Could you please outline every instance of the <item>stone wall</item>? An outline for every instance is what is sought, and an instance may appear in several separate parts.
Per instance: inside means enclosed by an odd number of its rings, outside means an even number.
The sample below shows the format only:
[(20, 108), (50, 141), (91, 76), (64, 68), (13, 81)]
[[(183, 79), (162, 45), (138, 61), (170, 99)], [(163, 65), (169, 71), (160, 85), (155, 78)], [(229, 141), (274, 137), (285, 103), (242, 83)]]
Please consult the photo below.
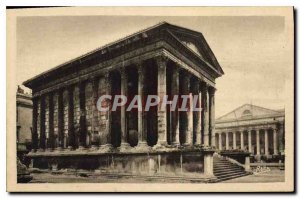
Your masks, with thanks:
[(44, 169), (54, 169), (62, 170), (66, 169), (71, 170), (88, 170), (96, 172), (107, 173), (121, 174), (144, 175), (185, 176), (198, 177), (204, 174), (204, 162), (203, 153), (198, 152), (184, 153), (179, 152), (175, 153), (158, 153), (146, 154), (142, 153), (138, 154), (107, 154), (98, 156), (92, 155), (84, 155), (76, 156), (68, 155), (70, 156), (50, 157), (34, 158), (33, 165), (34, 167), (38, 167)]

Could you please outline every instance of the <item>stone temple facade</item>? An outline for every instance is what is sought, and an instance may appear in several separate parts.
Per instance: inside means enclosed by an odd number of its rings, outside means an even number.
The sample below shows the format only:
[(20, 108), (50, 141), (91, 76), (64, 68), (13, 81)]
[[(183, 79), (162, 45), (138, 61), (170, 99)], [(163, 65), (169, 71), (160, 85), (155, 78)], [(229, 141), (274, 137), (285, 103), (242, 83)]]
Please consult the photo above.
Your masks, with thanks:
[[(31, 89), (33, 94), (32, 150), (28, 155), (32, 160), (32, 167), (56, 170), (63, 169), (84, 169), (104, 173), (144, 175), (180, 176), (208, 179), (213, 178), (213, 164), (215, 119), (214, 108), (215, 79), (223, 75), (223, 71), (209, 46), (201, 33), (171, 24), (163, 22), (100, 48), (67, 62), (24, 82), (25, 86)], [(97, 98), (105, 94), (114, 96), (122, 94), (130, 98), (136, 94), (143, 98), (149, 95), (167, 96), (178, 95), (200, 95), (197, 105), (201, 104), (201, 111), (178, 111), (178, 106), (175, 111), (170, 111), (168, 107), (162, 110), (159, 106), (151, 107), (149, 111), (126, 111), (124, 106), (114, 111), (101, 112), (96, 109)], [(111, 107), (111, 100), (106, 100), (106, 106)]]
[(249, 104), (245, 104), (229, 113), (216, 119), (215, 143), (218, 150), (222, 151), (227, 150), (227, 151), (234, 150), (243, 150), (248, 152), (258, 160), (263, 156), (266, 158), (272, 158), (280, 156), (284, 157), (285, 139), (285, 129), (284, 131), (285, 116), (284, 109), (280, 110), (273, 110)]

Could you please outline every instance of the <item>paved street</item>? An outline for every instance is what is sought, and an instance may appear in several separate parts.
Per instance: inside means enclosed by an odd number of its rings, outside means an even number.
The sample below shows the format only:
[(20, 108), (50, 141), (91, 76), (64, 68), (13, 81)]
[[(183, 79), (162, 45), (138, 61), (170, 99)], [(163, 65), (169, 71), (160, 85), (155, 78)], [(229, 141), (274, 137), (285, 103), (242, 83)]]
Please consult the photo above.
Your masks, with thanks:
[[(160, 180), (148, 178), (136, 178), (112, 176), (91, 176), (87, 177), (83, 175), (67, 175), (63, 174), (55, 175), (48, 173), (36, 173), (31, 175), (34, 177), (31, 183), (138, 183), (148, 183), (161, 182), (172, 183), (176, 182), (181, 183), (186, 183), (187, 181), (170, 180), (158, 179)], [(225, 181), (222, 183), (244, 183), (279, 182), (284, 182), (284, 171), (277, 170), (273, 170), (266, 173), (262, 173), (255, 175), (251, 175)]]
[(222, 183), (255, 183), (280, 182), (284, 182), (284, 171), (276, 170), (272, 170), (272, 171), (264, 173), (256, 174), (251, 175), (234, 179), (225, 181)]

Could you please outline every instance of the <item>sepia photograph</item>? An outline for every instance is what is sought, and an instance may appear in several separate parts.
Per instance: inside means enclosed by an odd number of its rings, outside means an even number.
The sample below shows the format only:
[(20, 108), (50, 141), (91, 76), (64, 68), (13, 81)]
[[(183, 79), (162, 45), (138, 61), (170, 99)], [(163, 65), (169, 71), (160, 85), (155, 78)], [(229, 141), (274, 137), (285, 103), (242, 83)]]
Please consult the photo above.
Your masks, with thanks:
[(66, 8), (32, 8), (7, 10), (7, 110), (7, 166), (7, 192), (178, 192), (294, 192), (294, 30), (293, 7), (95, 7), (70, 7)]

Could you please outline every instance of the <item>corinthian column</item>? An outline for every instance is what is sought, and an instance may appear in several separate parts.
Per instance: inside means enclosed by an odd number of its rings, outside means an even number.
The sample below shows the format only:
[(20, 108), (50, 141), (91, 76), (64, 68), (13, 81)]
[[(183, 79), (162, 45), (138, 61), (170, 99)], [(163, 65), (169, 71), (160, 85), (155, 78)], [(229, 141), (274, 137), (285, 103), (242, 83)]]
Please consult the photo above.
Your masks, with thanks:
[[(126, 109), (126, 105), (122, 105), (121, 108), (121, 147), (122, 149), (126, 149), (130, 147), (130, 146), (128, 143), (128, 139), (127, 122)], [(123, 67), (121, 70), (121, 95), (127, 97), (127, 92), (128, 78), (125, 67), (124, 69)]]
[(273, 143), (274, 155), (278, 155), (278, 144), (277, 131), (278, 133), (277, 129), (273, 129)]
[(225, 133), (226, 137), (226, 150), (229, 150), (229, 133), (227, 132)]
[(74, 88), (72, 84), (68, 89), (68, 131), (69, 143), (68, 148), (70, 149), (74, 149), (75, 145), (75, 137), (74, 120), (74, 107), (73, 96)]
[[(172, 144), (174, 145), (178, 145), (180, 144), (179, 137), (179, 118), (178, 109), (178, 105), (176, 105), (176, 110), (171, 112), (172, 118)], [(179, 95), (179, 73), (178, 66), (174, 65), (172, 74), (171, 91), (172, 96)]]
[(241, 131), (240, 134), (241, 150), (244, 150), (244, 131)]
[[(199, 145), (202, 143), (200, 142), (201, 136), (201, 121), (200, 119), (201, 115), (201, 111), (196, 111), (196, 109), (193, 109), (195, 104), (195, 108), (200, 109), (200, 105), (201, 103), (199, 93), (199, 80), (194, 77), (192, 78), (191, 89), (193, 99), (190, 105), (190, 110), (193, 115), (192, 117), (192, 121), (193, 125), (191, 138), (191, 142), (192, 144), (195, 139), (195, 144)], [(196, 98), (197, 97), (199, 98)]]
[[(105, 144), (100, 146), (103, 148), (109, 149), (112, 148), (112, 138), (111, 134), (112, 132), (111, 127), (112, 121), (111, 108), (112, 104), (110, 100), (108, 99), (106, 99), (105, 102), (106, 106), (108, 109), (108, 111), (106, 113), (106, 125), (104, 133), (105, 133), (104, 137), (102, 138), (105, 138), (104, 143)], [(111, 95), (111, 78), (109, 72), (106, 72), (104, 76), (104, 82), (105, 80), (104, 87), (102, 87), (106, 90), (105, 93), (105, 95)]]
[[(209, 114), (208, 109), (207, 92), (208, 92), (207, 85), (206, 83), (202, 83), (202, 89), (201, 93), (202, 103), (202, 124), (204, 140), (204, 144), (205, 146), (209, 146)], [(225, 136), (228, 137), (228, 135)]]
[(222, 150), (222, 133), (219, 133), (219, 150)]
[(257, 151), (257, 155), (260, 155), (260, 143), (259, 130), (256, 130), (256, 141)]
[(233, 136), (233, 149), (236, 149), (236, 132), (234, 132), (236, 131), (232, 132)]
[(215, 147), (215, 89), (214, 87), (210, 87), (209, 92), (209, 102), (210, 100), (209, 105), (209, 132), (211, 136), (211, 146)]
[(55, 143), (54, 140), (54, 110), (53, 97), (53, 93), (51, 93), (53, 92), (49, 93), (49, 121), (48, 119), (49, 123), (49, 146), (50, 148), (48, 149), (53, 150), (54, 148)]
[(160, 146), (167, 145), (167, 122), (166, 124), (167, 118), (167, 114), (166, 109), (164, 106), (162, 109), (162, 104), (163, 98), (166, 94), (166, 69), (167, 61), (166, 57), (162, 56), (156, 58), (157, 63), (158, 67), (158, 83), (157, 87), (158, 95), (160, 99), (160, 101), (157, 111), (158, 109), (158, 137), (157, 146)]
[[(201, 145), (202, 141), (201, 128), (202, 121), (201, 123), (201, 109), (199, 111), (195, 111), (194, 114), (194, 119), (195, 117), (194, 121), (196, 122), (195, 127), (194, 135), (196, 136), (195, 139), (195, 144), (197, 145)], [(200, 81), (196, 82), (196, 88), (198, 96), (197, 108), (201, 108), (201, 99), (199, 92), (200, 94), (200, 82), (198, 82)]]
[(84, 149), (86, 146), (86, 135), (87, 131), (86, 126), (86, 117), (85, 100), (85, 88), (86, 82), (81, 81), (79, 85), (79, 99), (80, 115), (80, 119), (79, 123), (80, 127), (79, 133), (79, 149)]
[(252, 145), (251, 134), (251, 130), (249, 130), (248, 133), (248, 150), (251, 154), (252, 152)]
[(42, 151), (44, 151), (46, 147), (46, 143), (45, 126), (45, 97), (43, 96), (41, 96), (41, 100), (40, 113), (40, 136), (39, 149)]
[[(148, 147), (147, 142), (147, 132), (145, 120), (146, 118), (146, 111), (145, 113), (143, 106), (142, 109), (138, 111), (138, 147), (140, 147), (144, 148)], [(142, 100), (143, 100), (145, 96), (144, 91), (145, 93), (144, 87), (145, 89), (145, 68), (140, 61), (137, 65), (138, 71), (138, 94), (141, 99)]]
[(64, 120), (63, 103), (63, 89), (60, 89), (58, 92), (58, 145), (57, 149), (60, 150), (64, 148)]
[(268, 134), (268, 130), (266, 129), (264, 130), (265, 134), (264, 138), (265, 140), (265, 153), (263, 154), (268, 155), (269, 155), (269, 149)]

